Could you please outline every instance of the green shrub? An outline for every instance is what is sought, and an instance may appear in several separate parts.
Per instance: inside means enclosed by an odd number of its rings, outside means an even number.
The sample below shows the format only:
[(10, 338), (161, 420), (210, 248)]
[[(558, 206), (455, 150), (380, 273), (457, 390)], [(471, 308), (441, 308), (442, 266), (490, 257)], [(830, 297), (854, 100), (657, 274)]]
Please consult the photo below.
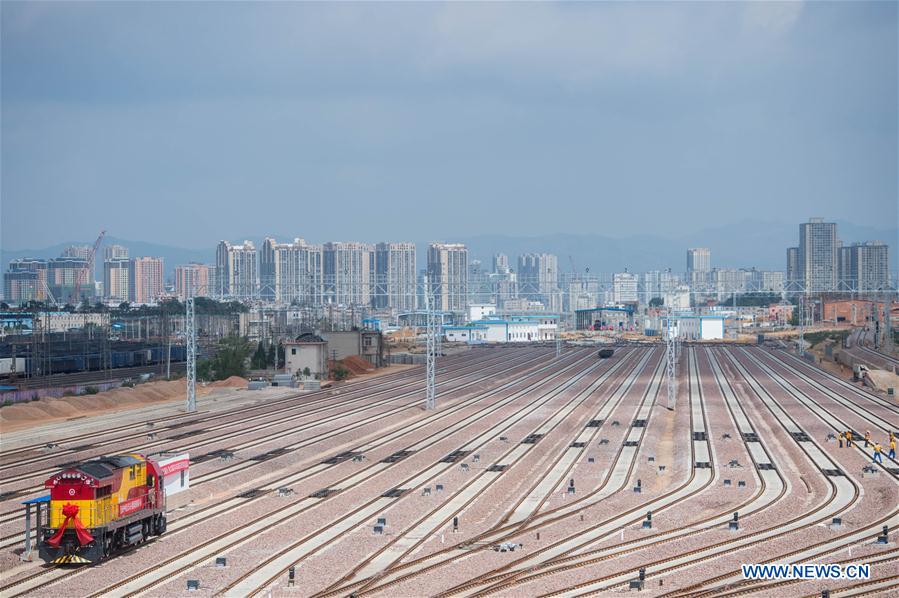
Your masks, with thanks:
[(342, 381), (348, 378), (350, 373), (348, 369), (342, 365), (338, 364), (332, 370), (332, 378), (336, 381)]
[(94, 395), (99, 393), (100, 392), (99, 388), (93, 386), (89, 386), (84, 389), (82, 394), (87, 395)]
[(67, 391), (64, 391), (62, 396), (65, 397), (69, 397), (76, 396), (76, 394), (74, 391), (70, 390), (65, 390)]
[(40, 396), (37, 394), (33, 394), (30, 400), (33, 402), (40, 401)]
[(14, 402), (10, 400), (6, 400), (2, 403), (2, 407), (4, 407), (11, 406), (13, 403)]

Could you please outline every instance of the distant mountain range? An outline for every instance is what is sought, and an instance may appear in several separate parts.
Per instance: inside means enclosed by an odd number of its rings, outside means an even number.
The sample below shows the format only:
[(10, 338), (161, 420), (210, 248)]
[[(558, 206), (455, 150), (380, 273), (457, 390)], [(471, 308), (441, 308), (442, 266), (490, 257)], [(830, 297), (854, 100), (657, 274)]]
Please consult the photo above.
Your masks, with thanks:
[[(707, 229), (689, 234), (666, 237), (647, 235), (620, 237), (600, 231), (594, 234), (569, 234), (559, 233), (536, 236), (486, 235), (449, 237), (441, 240), (468, 244), (471, 259), (480, 259), (489, 271), (494, 253), (507, 253), (514, 268), (516, 256), (527, 252), (544, 252), (558, 255), (560, 271), (570, 271), (572, 260), (577, 271), (582, 272), (589, 267), (591, 272), (640, 271), (671, 269), (675, 271), (685, 271), (687, 247), (708, 247), (711, 251), (713, 267), (748, 268), (779, 270), (785, 269), (785, 248), (798, 244), (798, 224), (744, 222)], [(215, 245), (202, 249), (190, 249), (148, 242), (106, 237), (104, 245), (119, 244), (129, 248), (131, 256), (159, 256), (164, 258), (167, 277), (172, 275), (175, 266), (191, 262), (214, 263)], [(844, 243), (873, 240), (880, 240), (890, 244), (891, 268), (895, 273), (897, 266), (897, 242), (899, 231), (896, 227), (880, 229), (838, 222), (839, 234)], [(4, 269), (10, 260), (24, 257), (45, 258), (57, 257), (68, 245), (87, 245), (93, 241), (73, 241), (37, 249), (1, 249), (0, 256)], [(424, 268), (427, 244), (434, 239), (414, 240), (418, 244), (418, 263)], [(250, 236), (232, 239), (237, 242), (247, 238), (260, 246), (263, 239)], [(300, 235), (273, 235), (283, 242)], [(308, 234), (304, 236), (311, 242), (325, 242)], [(98, 262), (98, 279), (101, 275), (102, 255)], [(379, 239), (364, 239), (373, 243)]]

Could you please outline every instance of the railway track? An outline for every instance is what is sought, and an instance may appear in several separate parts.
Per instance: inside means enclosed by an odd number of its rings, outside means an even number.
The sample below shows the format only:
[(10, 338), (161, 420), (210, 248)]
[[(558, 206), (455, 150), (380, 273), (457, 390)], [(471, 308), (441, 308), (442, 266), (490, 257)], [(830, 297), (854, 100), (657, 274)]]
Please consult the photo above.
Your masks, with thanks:
[[(374, 423), (378, 419), (383, 418), (386, 413), (380, 413), (375, 416), (352, 423), (335, 430), (306, 438), (296, 443), (286, 445), (280, 449), (279, 458), (301, 448), (313, 445)], [(515, 360), (511, 363), (477, 365), (473, 373), (464, 368), (466, 374), (453, 377), (445, 383), (467, 377), (491, 372), (495, 369), (504, 371), (504, 375), (514, 375), (521, 368), (526, 368), (541, 360), (542, 356), (538, 355), (523, 361)], [(243, 470), (261, 465), (265, 460), (250, 460), (233, 463), (211, 473), (194, 477), (191, 482), (193, 487), (199, 486)], [(252, 441), (230, 447), (233, 451), (242, 450), (277, 440), (289, 434), (275, 434), (258, 441)], [(11, 534), (0, 539), (0, 548), (11, 546), (21, 541), (21, 534)], [(12, 521), (21, 518), (22, 509), (11, 513), (7, 513), (0, 517), (0, 523)], [(323, 420), (319, 420), (314, 426), (291, 428), (289, 435), (302, 433), (321, 424)], [(467, 382), (456, 387), (455, 391), (475, 385), (478, 381), (476, 378), (474, 382)], [(198, 445), (188, 445), (174, 450), (179, 452), (189, 450)], [(416, 394), (417, 390), (402, 395)], [(245, 434), (252, 429), (245, 429), (241, 431)], [(195, 463), (198, 456), (194, 455), (192, 459)], [(406, 409), (408, 404), (396, 410)], [(385, 399), (386, 403), (394, 399)]]
[[(515, 503), (512, 507), (494, 528), (421, 559), (415, 559), (407, 563), (398, 563), (390, 569), (380, 572), (367, 583), (345, 585), (339, 588), (331, 588), (321, 595), (331, 595), (351, 592), (360, 595), (370, 592), (388, 591), (390, 587), (400, 582), (407, 581), (414, 576), (434, 572), (437, 568), (449, 565), (468, 554), (475, 547), (486, 550), (491, 545), (518, 534), (534, 531), (573, 514), (591, 503), (595, 504), (611, 493), (612, 473), (610, 468), (610, 473), (596, 490), (561, 507), (549, 509), (537, 515), (538, 505), (532, 505), (530, 515), (520, 520), (514, 516), (521, 505), (531, 493)], [(609, 415), (633, 386), (636, 378), (651, 360), (655, 363), (651, 381), (645, 389), (631, 419), (640, 419), (641, 410), (647, 412), (643, 414), (648, 420), (650, 407), (660, 384), (663, 364), (658, 355), (647, 356), (636, 365), (612, 398), (616, 403), (607, 403), (608, 409), (602, 408), (591, 421), (597, 425), (589, 435), (591, 440), (598, 436), (609, 420)], [(585, 448), (591, 444), (582, 437), (583, 431), (576, 435), (573, 444), (580, 441), (585, 443)], [(622, 456), (623, 444), (615, 456), (616, 461)], [(568, 454), (579, 447), (569, 447)], [(560, 477), (564, 480), (570, 469)], [(548, 495), (544, 495), (541, 506)]]
[[(388, 442), (409, 434), (427, 423), (432, 424), (482, 400), (483, 396), (476, 396), (465, 403), (433, 414), (425, 422), (413, 427), (408, 427), (379, 438), (372, 442), (359, 447), (358, 453), (369, 452)], [(191, 522), (183, 527), (207, 520), (211, 517), (217, 517), (238, 511), (262, 496), (257, 495), (250, 497), (237, 497), (202, 510), (191, 513)], [(270, 493), (279, 487), (297, 483), (336, 466), (349, 462), (349, 460), (341, 460), (335, 463), (330, 463), (326, 460), (313, 466), (305, 471), (275, 480), (261, 490)], [(338, 494), (338, 492), (324, 496), (306, 499), (285, 513), (275, 513), (269, 516), (286, 521), (297, 514)], [(530, 374), (534, 376), (562, 366), (561, 372), (567, 371), (584, 362), (587, 358), (586, 353), (582, 351), (578, 354), (570, 354), (558, 365), (551, 363)], [(528, 384), (528, 377), (507, 383), (499, 388), (486, 392), (491, 396), (518, 385)], [(273, 524), (264, 517), (260, 517), (244, 527), (242, 531), (255, 528), (262, 529)], [(231, 532), (221, 535), (197, 548), (198, 549), (217, 545), (217, 543), (233, 541)], [(359, 483), (359, 472), (344, 477), (338, 484), (349, 485)], [(382, 472), (385, 466), (379, 462), (365, 466), (374, 474)], [(180, 519), (176, 519), (169, 527), (171, 531), (166, 537), (183, 528), (179, 523)], [(457, 425), (442, 431), (448, 436), (452, 433)], [(153, 571), (146, 571), (134, 579), (151, 574)], [(194, 550), (185, 558), (193, 558)], [(25, 593), (17, 589), (15, 595)], [(0, 592), (9, 592), (4, 588), (0, 588)], [(53, 582), (63, 579), (54, 577)], [(519, 390), (518, 397), (523, 392)], [(476, 414), (478, 418), (483, 414)]]
[[(776, 400), (761, 387), (751, 374), (747, 371), (728, 353), (728, 358), (750, 384), (759, 397), (794, 440), (801, 450), (809, 455), (810, 447), (802, 446), (813, 441), (796, 439), (802, 435), (794, 420), (782, 410)], [(778, 537), (782, 537), (795, 530), (784, 531), (783, 529), (807, 519), (798, 529), (804, 529), (820, 523), (830, 517), (831, 513), (824, 514), (824, 509), (828, 507), (833, 508), (836, 501), (832, 499), (791, 521), (752, 535), (751, 547)], [(707, 546), (676, 557), (650, 563), (644, 563), (643, 567), (647, 579), (669, 573), (682, 568), (697, 564), (705, 559), (713, 557)], [(579, 584), (566, 590), (547, 594), (553, 596), (580, 596), (611, 589), (634, 578), (637, 573), (637, 568), (633, 568), (625, 572), (607, 576)], [(664, 595), (669, 596), (700, 596), (705, 595), (701, 590), (705, 585), (733, 577), (734, 573), (729, 573), (710, 580), (706, 580)], [(871, 531), (890, 517), (875, 522), (854, 534), (872, 538), (877, 534)], [(817, 458), (811, 458), (823, 475), (833, 484), (826, 471), (831, 468), (822, 467), (821, 452)], [(859, 490), (853, 481), (855, 492), (850, 503), (841, 508), (840, 512), (854, 502)], [(837, 539), (841, 544), (840, 548), (844, 548), (847, 534)], [(823, 545), (833, 544), (835, 540), (829, 540), (818, 544)], [(719, 546), (729, 545), (732, 551), (734, 542), (726, 542)], [(779, 557), (776, 562), (782, 562)]]
[[(657, 353), (637, 349), (617, 352), (615, 361), (595, 362), (595, 356), (569, 351), (560, 359), (489, 390), (479, 388), (393, 429), (377, 425), (377, 414), (364, 414), (366, 437), (324, 437), (288, 461), (291, 469), (264, 475), (246, 497), (234, 494), (173, 519), (169, 539), (183, 538), (197, 530), (212, 530), (233, 513), (252, 514), (237, 528), (225, 524), (220, 535), (201, 531), (189, 550), (166, 554), (156, 541), (136, 549), (154, 564), (134, 572), (134, 559), (119, 580), (83, 593), (122, 596), (181, 591), (172, 584), (190, 572), (205, 578), (205, 563), (219, 554), (230, 555), (235, 565), (213, 589), (220, 595), (259, 595), (274, 587), (293, 564), (302, 575), (326, 563), (333, 576), (327, 583), (303, 587), (317, 597), (404, 594), (414, 587), (430, 595), (592, 595), (628, 584), (644, 568), (647, 584), (664, 579), (668, 596), (723, 596), (811, 592), (807, 583), (744, 582), (733, 568), (741, 555), (764, 555), (779, 562), (822, 562), (845, 555), (846, 546), (868, 545), (884, 525), (899, 525), (899, 510), (894, 505), (871, 518), (858, 519), (878, 496), (853, 469), (872, 455), (862, 444), (838, 453), (823, 444), (828, 433), (871, 428), (879, 438), (897, 427), (896, 406), (785, 354), (721, 346), (685, 350), (675, 447), (689, 450), (690, 459), (658, 490), (636, 495), (629, 491), (650, 452), (646, 434), (676, 421), (654, 403), (663, 385), (664, 362)], [(690, 506), (720, 495), (723, 453), (733, 455), (738, 445), (723, 442), (718, 426), (726, 426), (750, 462), (751, 492), (731, 494), (725, 504), (693, 514)], [(609, 434), (616, 439), (602, 455), (602, 475), (567, 501), (547, 503), (586, 458), (588, 447)], [(462, 541), (424, 545), (459, 515), (510, 487), (515, 491), (473, 529), (470, 522)], [(75, 589), (92, 587), (81, 571), (38, 570), (0, 594), (17, 595), (77, 578)], [(876, 580), (832, 587), (832, 596), (890, 592), (899, 582), (879, 568)], [(491, 546), (501, 541), (519, 541), (541, 530), (548, 545), (530, 543), (522, 558), (494, 558)], [(358, 549), (361, 528), (385, 513), (393, 523), (389, 536)], [(875, 489), (899, 493), (899, 469), (885, 457)], [(617, 534), (636, 525), (650, 508), (662, 527), (618, 541)], [(323, 490), (276, 505), (270, 497), (280, 486)], [(899, 559), (899, 553), (885, 545), (883, 553), (866, 548), (864, 560), (889, 568)], [(412, 499), (410, 495), (443, 480), (455, 480), (437, 500)], [(496, 444), (496, 435), (533, 436), (538, 444)], [(476, 452), (489, 457), (461, 478), (457, 469)], [(253, 546), (266, 546), (265, 566), (248, 568)], [(814, 533), (836, 515), (851, 523), (828, 534)], [(722, 532), (735, 509), (747, 526), (736, 532)], [(280, 546), (274, 541), (286, 527), (300, 524), (295, 538)], [(312, 424), (334, 413), (324, 409), (307, 420), (311, 432), (331, 433)], [(367, 454), (371, 460), (358, 465), (341, 456)], [(272, 439), (283, 449), (298, 443), (286, 437)], [(458, 561), (464, 560), (468, 579), (459, 579)], [(321, 515), (336, 510), (343, 515), (321, 522)], [(499, 485), (511, 475), (522, 477), (520, 483)], [(206, 484), (225, 479), (212, 470)], [(611, 419), (623, 422), (616, 432), (608, 428)], [(699, 566), (720, 561), (718, 572)], [(506, 465), (500, 471), (486, 472), (487, 465)], [(341, 554), (347, 563), (327, 559), (330, 554)], [(389, 464), (382, 456), (404, 455)], [(802, 464), (797, 474), (784, 470)]]
[[(60, 448), (51, 454), (26, 457), (28, 453), (44, 449), (46, 444), (34, 444), (0, 453), (0, 460), (15, 460), (11, 463), (0, 464), (0, 472), (58, 458), (87, 450), (107, 447), (114, 442), (122, 442), (146, 438), (149, 431), (158, 434), (177, 430), (180, 435), (191, 425), (204, 425), (221, 420), (234, 419), (236, 424), (246, 423), (245, 415), (269, 410), (269, 414), (277, 415), (288, 414), (290, 409), (314, 407), (330, 403), (340, 403), (332, 408), (345, 404), (347, 399), (370, 398), (372, 390), (380, 389), (376, 394), (422, 385), (421, 376), (410, 372), (400, 372), (396, 378), (385, 380), (381, 377), (377, 383), (367, 385), (363, 382), (352, 383), (337, 389), (326, 389), (310, 393), (294, 393), (287, 397), (267, 401), (265, 406), (251, 405), (216, 414), (182, 414), (149, 421), (146, 429), (135, 433), (133, 425), (119, 426), (99, 434), (91, 432), (61, 439), (56, 443)], [(503, 361), (495, 356), (486, 363), (477, 362), (467, 365), (475, 368)], [(96, 437), (124, 431), (128, 434), (98, 441)], [(184, 420), (172, 425), (157, 429), (156, 423), (165, 423), (172, 420)], [(95, 440), (89, 444), (72, 447), (65, 446), (86, 441)], [(8, 483), (13, 480), (7, 477), (0, 480)], [(399, 386), (390, 386), (399, 382)]]

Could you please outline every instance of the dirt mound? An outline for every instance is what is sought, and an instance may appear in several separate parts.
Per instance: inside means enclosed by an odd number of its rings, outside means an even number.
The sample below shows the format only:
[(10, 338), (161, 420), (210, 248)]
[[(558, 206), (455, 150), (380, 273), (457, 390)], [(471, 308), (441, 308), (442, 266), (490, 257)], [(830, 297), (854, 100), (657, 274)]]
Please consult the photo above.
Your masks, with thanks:
[(236, 376), (232, 376), (226, 379), (213, 382), (208, 384), (207, 387), (214, 388), (245, 388), (249, 385), (246, 379)]
[(375, 369), (373, 365), (370, 362), (363, 358), (358, 356), (351, 356), (343, 359), (341, 362), (345, 368), (349, 370), (354, 375), (360, 375), (368, 373)]
[(132, 388), (120, 387), (93, 395), (85, 395), (55, 398), (44, 398), (39, 401), (17, 403), (0, 409), (0, 423), (4, 424), (4, 429), (15, 427), (28, 427), (23, 424), (40, 424), (56, 420), (122, 410), (165, 401), (182, 400), (185, 395), (185, 384), (183, 380), (150, 382), (138, 385)]

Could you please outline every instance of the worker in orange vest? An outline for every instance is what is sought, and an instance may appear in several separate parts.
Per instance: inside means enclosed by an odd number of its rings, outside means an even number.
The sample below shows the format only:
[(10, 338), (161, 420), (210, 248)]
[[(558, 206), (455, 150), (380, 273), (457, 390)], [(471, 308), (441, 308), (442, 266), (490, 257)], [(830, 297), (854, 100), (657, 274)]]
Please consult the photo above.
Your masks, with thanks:
[(845, 434), (846, 434), (846, 439), (847, 447), (851, 447), (852, 445), (852, 432), (848, 429)]
[(889, 444), (889, 448), (890, 448), (888, 456), (890, 459), (895, 460), (896, 456), (896, 442), (895, 437), (891, 437)]
[(866, 449), (868, 447), (870, 442), (871, 434), (869, 430), (866, 430), (865, 435), (865, 445)]

